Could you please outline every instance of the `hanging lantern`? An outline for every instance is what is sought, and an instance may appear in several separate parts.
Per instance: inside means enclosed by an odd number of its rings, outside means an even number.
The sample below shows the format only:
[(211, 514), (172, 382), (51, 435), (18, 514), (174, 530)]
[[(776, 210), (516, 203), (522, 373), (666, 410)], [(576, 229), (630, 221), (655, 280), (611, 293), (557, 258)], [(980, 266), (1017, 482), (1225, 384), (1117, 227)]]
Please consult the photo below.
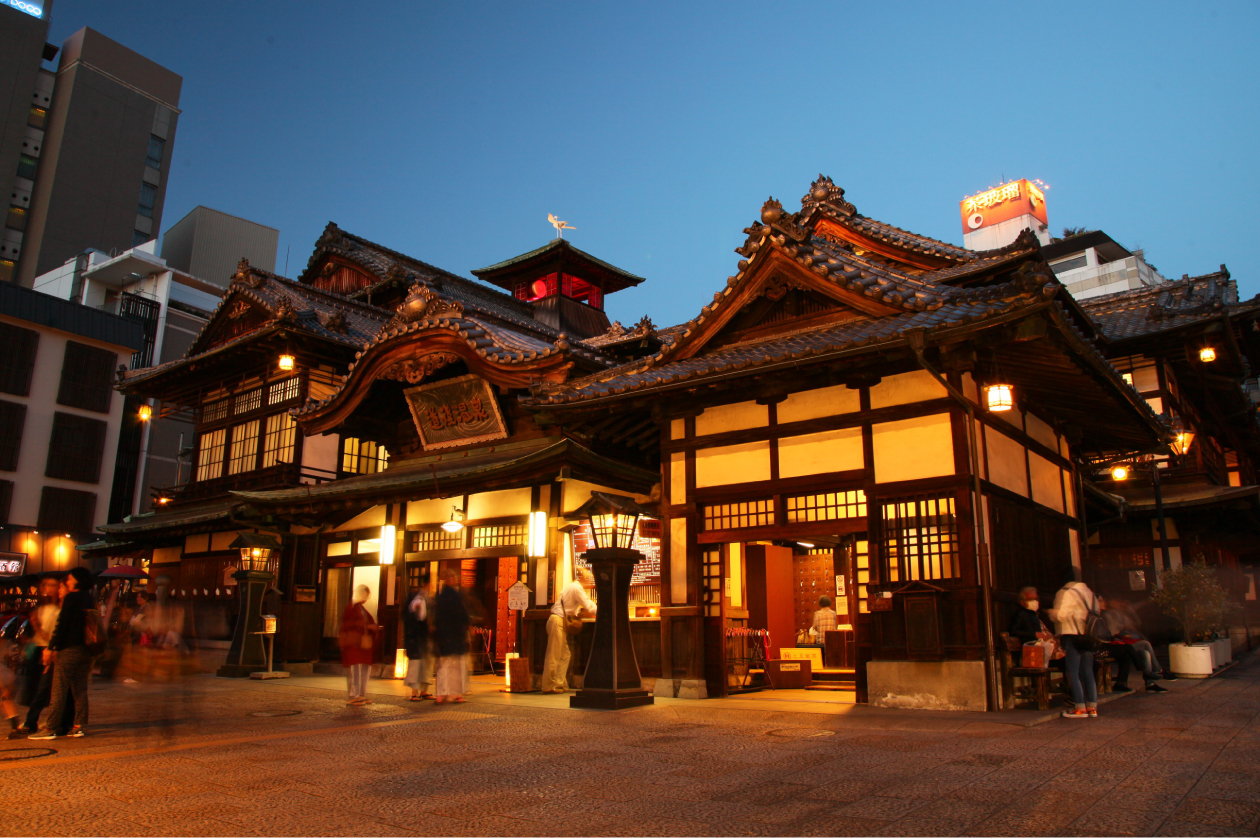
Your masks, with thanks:
[(386, 525), (382, 526), (380, 538), (379, 565), (394, 565), (396, 541), (396, 529), (394, 525)]
[(152, 406), (145, 404), (143, 404), (138, 407), (137, 416), (138, 420), (142, 422), (147, 422), (151, 420), (152, 416)]
[(1013, 386), (1005, 383), (996, 383), (984, 387), (987, 409), (991, 412), (1001, 412), (1013, 409)]
[(295, 366), (295, 357), (290, 354), (283, 354), (279, 356), (278, 364), (278, 368), (283, 371), (292, 371)]
[(1174, 435), (1173, 439), (1169, 444), (1173, 451), (1178, 455), (1183, 456), (1187, 454), (1196, 433), (1186, 428), (1179, 418), (1174, 424), (1172, 428)]
[(449, 533), (455, 533), (463, 529), (464, 525), (465, 514), (456, 507), (452, 507), (452, 512), (450, 520), (441, 524), (441, 529)]
[(1113, 480), (1120, 481), (1126, 480), (1129, 475), (1129, 467), (1124, 464), (1117, 464), (1111, 468), (1110, 473)]
[(529, 523), (527, 544), (529, 556), (535, 558), (545, 557), (547, 553), (547, 514), (542, 511), (532, 511), (529, 516), (528, 523)]
[(1201, 362), (1208, 363), (1213, 362), (1216, 358), (1216, 353), (1213, 347), (1209, 346), (1204, 346), (1199, 353), (1199, 358)]

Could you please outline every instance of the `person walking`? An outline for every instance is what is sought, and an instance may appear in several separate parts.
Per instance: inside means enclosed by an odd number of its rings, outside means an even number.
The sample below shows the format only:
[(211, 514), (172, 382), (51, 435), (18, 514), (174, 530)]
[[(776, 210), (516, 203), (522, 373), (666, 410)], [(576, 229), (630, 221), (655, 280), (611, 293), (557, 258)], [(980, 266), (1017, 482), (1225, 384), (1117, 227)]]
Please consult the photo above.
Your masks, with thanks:
[(364, 605), (370, 597), (370, 589), (365, 585), (361, 584), (355, 587), (352, 600), (344, 610), (338, 637), (341, 654), (341, 662), (346, 671), (348, 691), (347, 705), (359, 706), (372, 703), (366, 694), (371, 665), (374, 659), (376, 638), (379, 628), (372, 615)]
[[(28, 735), (39, 730), (39, 720), (42, 713), (51, 704), (53, 676), (53, 665), (45, 662), (44, 653), (50, 643), (67, 589), (65, 584), (52, 577), (41, 579), (38, 591), (38, 604), (32, 611), (29, 618), (32, 631), (31, 646), (27, 653), (27, 661), (22, 696), (18, 702), (28, 707), (25, 723), (18, 733)], [(59, 735), (68, 734), (71, 725), (64, 720)], [(67, 715), (73, 715), (73, 696), (67, 708)]]
[(1088, 628), (1090, 615), (1098, 612), (1096, 597), (1088, 586), (1072, 577), (1057, 593), (1050, 615), (1055, 623), (1061, 646), (1065, 654), (1065, 672), (1074, 708), (1062, 712), (1064, 718), (1097, 718), (1097, 689), (1094, 671), (1095, 639), (1089, 636)]
[(89, 715), (88, 690), (93, 654), (89, 647), (103, 632), (91, 593), (92, 575), (85, 567), (74, 567), (65, 579), (66, 593), (48, 646), (43, 653), (43, 662), (53, 666), (51, 711), (44, 727), (27, 738), (38, 740), (56, 739), (72, 694), (74, 703), (74, 724), (67, 735), (73, 738), (84, 737)]
[(409, 660), (404, 685), (410, 689), (409, 701), (418, 701), (433, 697), (429, 692), (433, 679), (433, 672), (431, 660), (428, 615), (429, 610), (427, 596), (423, 590), (419, 590), (414, 595), (403, 613), (405, 654)]
[(465, 701), (464, 694), (467, 690), (469, 641), (468, 636), (470, 621), (469, 613), (459, 589), (459, 573), (449, 568), (442, 572), (443, 586), (436, 599), (434, 637), (438, 659), (435, 689), (435, 703), (451, 702), (460, 704)]
[(584, 585), (593, 585), (593, 575), (588, 568), (579, 567), (575, 579), (566, 585), (552, 607), (546, 626), (548, 640), (541, 683), (541, 692), (561, 695), (568, 689), (567, 676), (571, 658), (571, 653), (566, 625), (567, 617), (578, 617), (595, 616), (596, 606), (586, 594)]

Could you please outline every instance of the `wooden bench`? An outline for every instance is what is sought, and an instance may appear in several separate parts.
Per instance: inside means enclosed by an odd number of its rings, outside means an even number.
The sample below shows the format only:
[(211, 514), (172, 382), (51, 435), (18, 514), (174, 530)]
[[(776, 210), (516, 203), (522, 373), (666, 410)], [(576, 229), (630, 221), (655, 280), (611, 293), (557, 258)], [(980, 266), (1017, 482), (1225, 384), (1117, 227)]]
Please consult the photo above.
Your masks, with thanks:
[[(1061, 690), (1063, 686), (1063, 674), (1061, 670), (1045, 668), (1022, 667), (1022, 641), (1003, 632), (1000, 636), (1005, 653), (1001, 657), (1004, 683), (1011, 684), (1010, 696), (1014, 699), (1034, 700), (1039, 710), (1048, 710), (1050, 706), (1052, 680), (1058, 675)], [(1033, 682), (1031, 693), (1021, 693), (1013, 684), (1014, 678), (1026, 678)]]

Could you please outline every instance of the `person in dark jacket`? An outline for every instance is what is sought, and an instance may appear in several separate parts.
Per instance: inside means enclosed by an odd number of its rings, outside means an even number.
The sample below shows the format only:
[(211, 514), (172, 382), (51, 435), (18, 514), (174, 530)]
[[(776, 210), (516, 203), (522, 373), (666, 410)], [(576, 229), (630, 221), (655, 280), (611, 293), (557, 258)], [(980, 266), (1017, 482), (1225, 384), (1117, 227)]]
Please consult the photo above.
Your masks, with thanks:
[(470, 620), (469, 613), (459, 589), (459, 574), (454, 570), (448, 569), (442, 573), (444, 583), (436, 601), (435, 614), (434, 640), (439, 661), (436, 674), (435, 699), (437, 703), (450, 702), (463, 703), (467, 689), (469, 640), (468, 635)]
[[(44, 654), (50, 643), (68, 588), (65, 582), (49, 577), (41, 580), (39, 588), (39, 604), (31, 613), (33, 655), (29, 658), (26, 677), (29, 693), (21, 703), (26, 704), (28, 711), (22, 734), (27, 736), (40, 730), (39, 719), (44, 710), (51, 706), (54, 670), (51, 663), (45, 663), (46, 658)], [(55, 731), (62, 736), (69, 735), (75, 710), (73, 696), (71, 695), (62, 718), (61, 726)]]
[(425, 591), (419, 590), (414, 595), (403, 612), (404, 646), (408, 661), (408, 666), (404, 684), (410, 691), (409, 701), (417, 701), (433, 697), (429, 692), (433, 679), (432, 657), (430, 651), (430, 643), (428, 617), (429, 604)]
[(1023, 644), (1039, 640), (1049, 640), (1053, 638), (1053, 633), (1039, 615), (1039, 606), (1038, 593), (1036, 587), (1026, 587), (1020, 590), (1019, 606), (1011, 617), (1008, 629), (1009, 636), (1016, 638)]
[(83, 567), (72, 568), (66, 579), (67, 591), (48, 647), (44, 653), (44, 661), (53, 665), (52, 705), (45, 727), (28, 739), (56, 739), (70, 695), (74, 697), (74, 725), (67, 735), (71, 737), (83, 737), (88, 719), (88, 686), (93, 656), (88, 647), (88, 619), (99, 621), (92, 629), (99, 637), (103, 631), (91, 592), (92, 574)]

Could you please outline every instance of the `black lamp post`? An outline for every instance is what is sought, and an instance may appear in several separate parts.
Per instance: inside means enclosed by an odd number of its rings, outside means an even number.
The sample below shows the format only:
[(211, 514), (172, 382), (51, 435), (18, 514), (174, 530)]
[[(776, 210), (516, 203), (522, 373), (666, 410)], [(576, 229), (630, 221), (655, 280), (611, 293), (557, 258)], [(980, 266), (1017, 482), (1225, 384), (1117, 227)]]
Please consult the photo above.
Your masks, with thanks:
[(617, 709), (652, 704), (655, 700), (643, 687), (631, 642), (628, 597), (633, 568), (645, 556), (631, 548), (639, 516), (649, 514), (629, 497), (593, 492), (590, 500), (576, 511), (579, 516), (588, 520), (595, 547), (582, 555), (591, 564), (595, 580), (598, 605), (595, 622), (595, 632), (581, 690), (570, 698), (571, 707), (606, 709)]
[(261, 609), (265, 592), (274, 579), (280, 544), (274, 536), (254, 533), (240, 533), (229, 547), (240, 550), (240, 567), (232, 576), (236, 580), (240, 599), (239, 611), (226, 663), (216, 673), (223, 677), (249, 677), (251, 673), (265, 671), (269, 666), (263, 639), (263, 618)]

